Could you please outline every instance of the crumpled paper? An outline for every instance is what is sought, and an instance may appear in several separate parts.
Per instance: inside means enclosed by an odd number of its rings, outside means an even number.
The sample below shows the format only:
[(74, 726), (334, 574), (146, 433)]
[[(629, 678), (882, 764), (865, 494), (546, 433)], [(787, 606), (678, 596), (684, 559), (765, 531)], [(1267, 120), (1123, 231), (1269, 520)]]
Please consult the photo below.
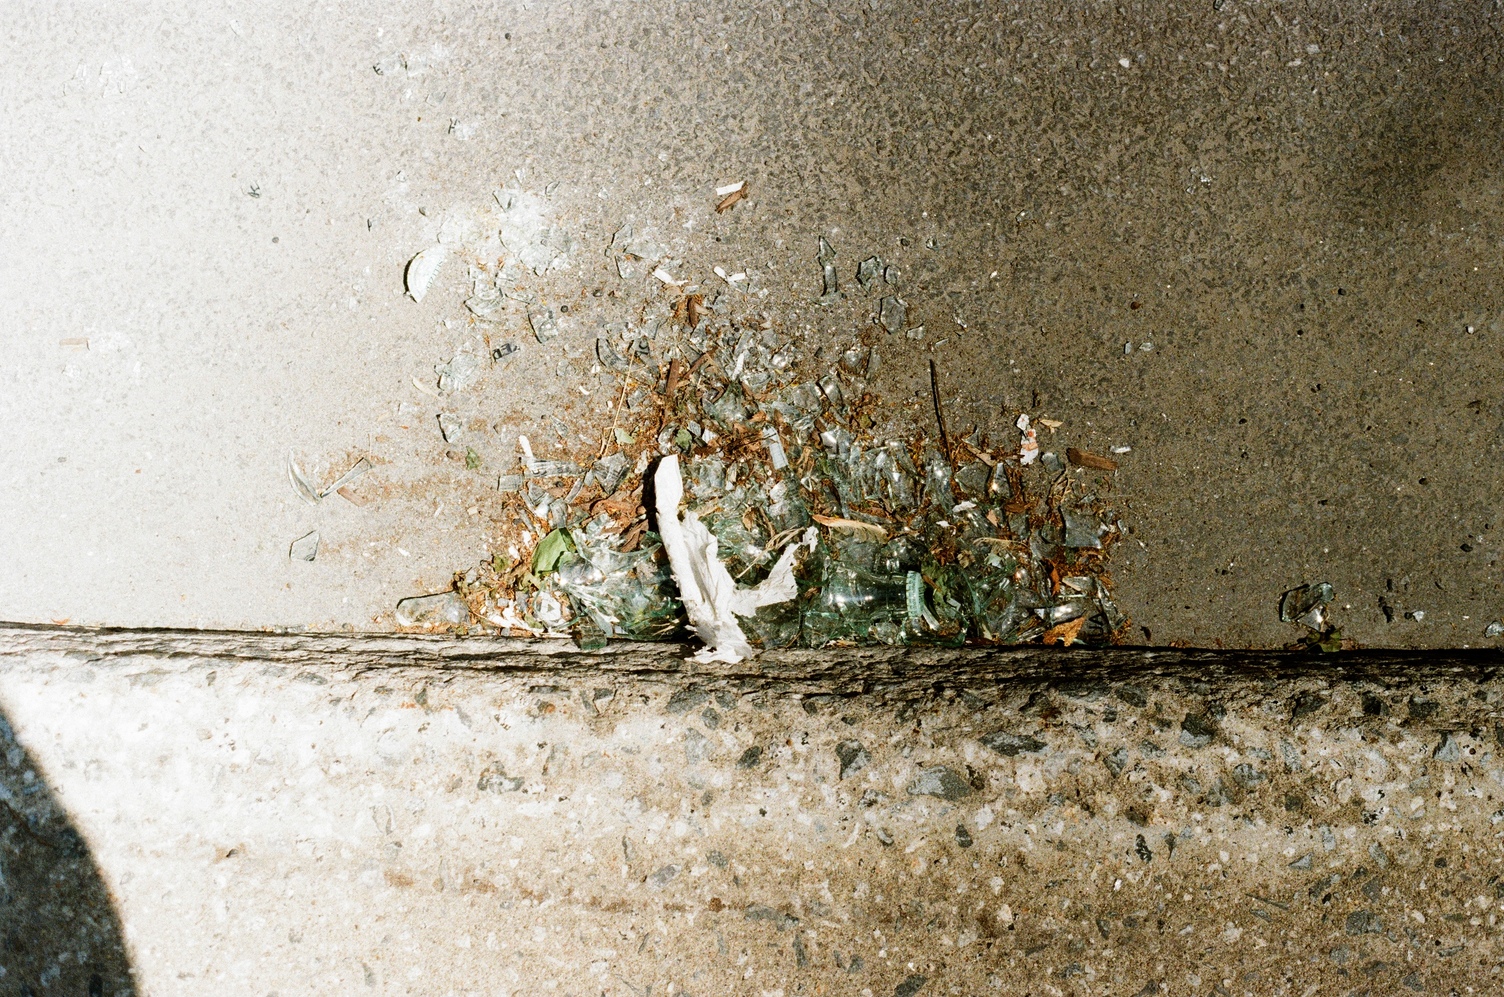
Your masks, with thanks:
[(718, 555), (718, 540), (691, 510), (680, 514), (683, 486), (677, 455), (670, 455), (662, 459), (654, 477), (659, 532), (692, 629), (706, 646), (695, 657), (697, 661), (735, 663), (759, 653), (748, 641), (736, 617), (752, 616), (758, 608), (795, 599), (798, 589), (793, 573), (795, 559), (801, 548), (813, 549), (818, 532), (811, 526), (800, 541), (785, 549), (767, 577), (755, 586), (739, 587)]

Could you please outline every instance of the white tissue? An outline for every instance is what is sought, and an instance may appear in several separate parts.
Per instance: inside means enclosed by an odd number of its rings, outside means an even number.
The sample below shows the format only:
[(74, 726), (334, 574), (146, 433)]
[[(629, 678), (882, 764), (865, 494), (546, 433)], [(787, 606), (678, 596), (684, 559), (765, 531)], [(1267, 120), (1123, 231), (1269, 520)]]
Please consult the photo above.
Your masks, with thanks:
[(738, 587), (718, 555), (718, 541), (692, 511), (680, 515), (683, 488), (677, 455), (663, 458), (654, 477), (659, 533), (692, 628), (706, 647), (695, 656), (697, 661), (735, 663), (757, 654), (744, 635), (736, 616), (752, 616), (759, 607), (789, 601), (798, 594), (793, 572), (794, 560), (801, 546), (813, 548), (817, 533), (812, 526), (799, 543), (786, 548), (765, 580), (754, 586)]

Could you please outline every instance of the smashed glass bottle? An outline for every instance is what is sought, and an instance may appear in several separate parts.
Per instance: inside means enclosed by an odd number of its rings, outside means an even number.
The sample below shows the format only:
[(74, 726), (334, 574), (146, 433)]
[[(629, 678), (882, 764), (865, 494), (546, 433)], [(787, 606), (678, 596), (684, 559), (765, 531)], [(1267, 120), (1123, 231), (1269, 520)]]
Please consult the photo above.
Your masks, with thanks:
[[(757, 648), (932, 644), (1105, 643), (1121, 639), (1128, 622), (1111, 600), (1105, 578), (1106, 558), (1123, 531), (1104, 500), (1116, 462), (1072, 448), (1041, 456), (1031, 427), (1020, 441), (992, 444), (980, 434), (909, 442), (877, 437), (876, 400), (866, 381), (877, 367), (877, 349), (867, 342), (831, 354), (820, 371), (801, 364), (796, 343), (782, 342), (764, 321), (738, 323), (703, 299), (674, 312), (684, 318), (611, 328), (595, 345), (605, 371), (622, 382), (600, 450), (542, 456), (522, 441), (521, 474), (502, 474), (499, 548), (512, 550), (506, 570), (487, 571), (461, 588), (473, 617), (503, 632), (574, 637), (593, 649), (606, 639), (681, 640), (690, 626), (652, 504), (654, 469), (671, 454), (681, 473), (683, 511), (702, 523), (734, 588), (758, 586), (792, 545), (807, 546), (794, 561), (795, 596), (738, 618), (746, 642)], [(1287, 607), (1296, 618), (1320, 610), (1320, 592), (1311, 606)]]

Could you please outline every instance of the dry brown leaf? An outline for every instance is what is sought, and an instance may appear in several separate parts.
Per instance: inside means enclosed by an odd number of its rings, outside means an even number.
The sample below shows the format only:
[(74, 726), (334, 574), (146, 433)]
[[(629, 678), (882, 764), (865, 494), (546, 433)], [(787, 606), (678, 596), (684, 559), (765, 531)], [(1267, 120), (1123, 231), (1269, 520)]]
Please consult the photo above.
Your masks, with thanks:
[(715, 209), (718, 214), (723, 213), (731, 208), (737, 203), (748, 196), (748, 189), (749, 185), (744, 184), (740, 188), (728, 194), (716, 204)]
[(629, 492), (623, 493), (619, 492), (611, 497), (598, 500), (590, 506), (591, 515), (597, 515), (602, 512), (618, 515), (626, 513), (636, 514), (641, 508), (641, 486)]
[(1074, 643), (1088, 618), (1084, 615), (1073, 620), (1062, 623), (1050, 628), (1043, 634), (1041, 639), (1043, 644), (1048, 645), (1058, 642), (1067, 647)]
[(1067, 449), (1067, 457), (1070, 462), (1079, 466), (1088, 467), (1107, 471), (1116, 470), (1119, 465), (1116, 460), (1072, 447)]
[(704, 296), (700, 294), (690, 294), (681, 299), (675, 306), (673, 313), (673, 319), (687, 324), (692, 328), (696, 328), (702, 318), (709, 310), (704, 303)]
[(634, 523), (621, 534), (620, 551), (625, 552), (636, 551), (647, 529), (647, 523), (644, 518)]

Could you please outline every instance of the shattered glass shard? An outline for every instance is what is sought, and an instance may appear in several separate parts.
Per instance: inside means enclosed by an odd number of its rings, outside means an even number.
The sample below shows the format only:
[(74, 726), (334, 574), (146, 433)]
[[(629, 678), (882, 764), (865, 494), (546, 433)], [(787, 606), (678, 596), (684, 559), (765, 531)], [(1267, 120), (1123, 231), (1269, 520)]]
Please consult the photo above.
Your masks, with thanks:
[(469, 353), (460, 352), (454, 355), (452, 359), (443, 364), (436, 365), (434, 369), (439, 377), (438, 387), (441, 392), (448, 393), (462, 391), (479, 381), (484, 370), (480, 359)]
[(559, 335), (559, 331), (556, 318), (552, 309), (540, 308), (530, 310), (528, 314), (529, 322), (535, 336), (540, 344), (548, 342)]
[(1318, 582), (1299, 586), (1282, 594), (1280, 605), (1280, 620), (1285, 623), (1298, 623), (1314, 630), (1323, 630), (1327, 621), (1325, 607), (1334, 597), (1334, 588), (1328, 582)]
[(410, 626), (441, 623), (462, 624), (469, 620), (470, 612), (463, 598), (457, 593), (451, 591), (432, 595), (406, 598), (397, 603), (395, 614), (396, 622), (402, 626)]
[(878, 321), (880, 325), (889, 333), (893, 334), (904, 328), (907, 320), (907, 307), (905, 302), (895, 296), (886, 296), (880, 300)]

